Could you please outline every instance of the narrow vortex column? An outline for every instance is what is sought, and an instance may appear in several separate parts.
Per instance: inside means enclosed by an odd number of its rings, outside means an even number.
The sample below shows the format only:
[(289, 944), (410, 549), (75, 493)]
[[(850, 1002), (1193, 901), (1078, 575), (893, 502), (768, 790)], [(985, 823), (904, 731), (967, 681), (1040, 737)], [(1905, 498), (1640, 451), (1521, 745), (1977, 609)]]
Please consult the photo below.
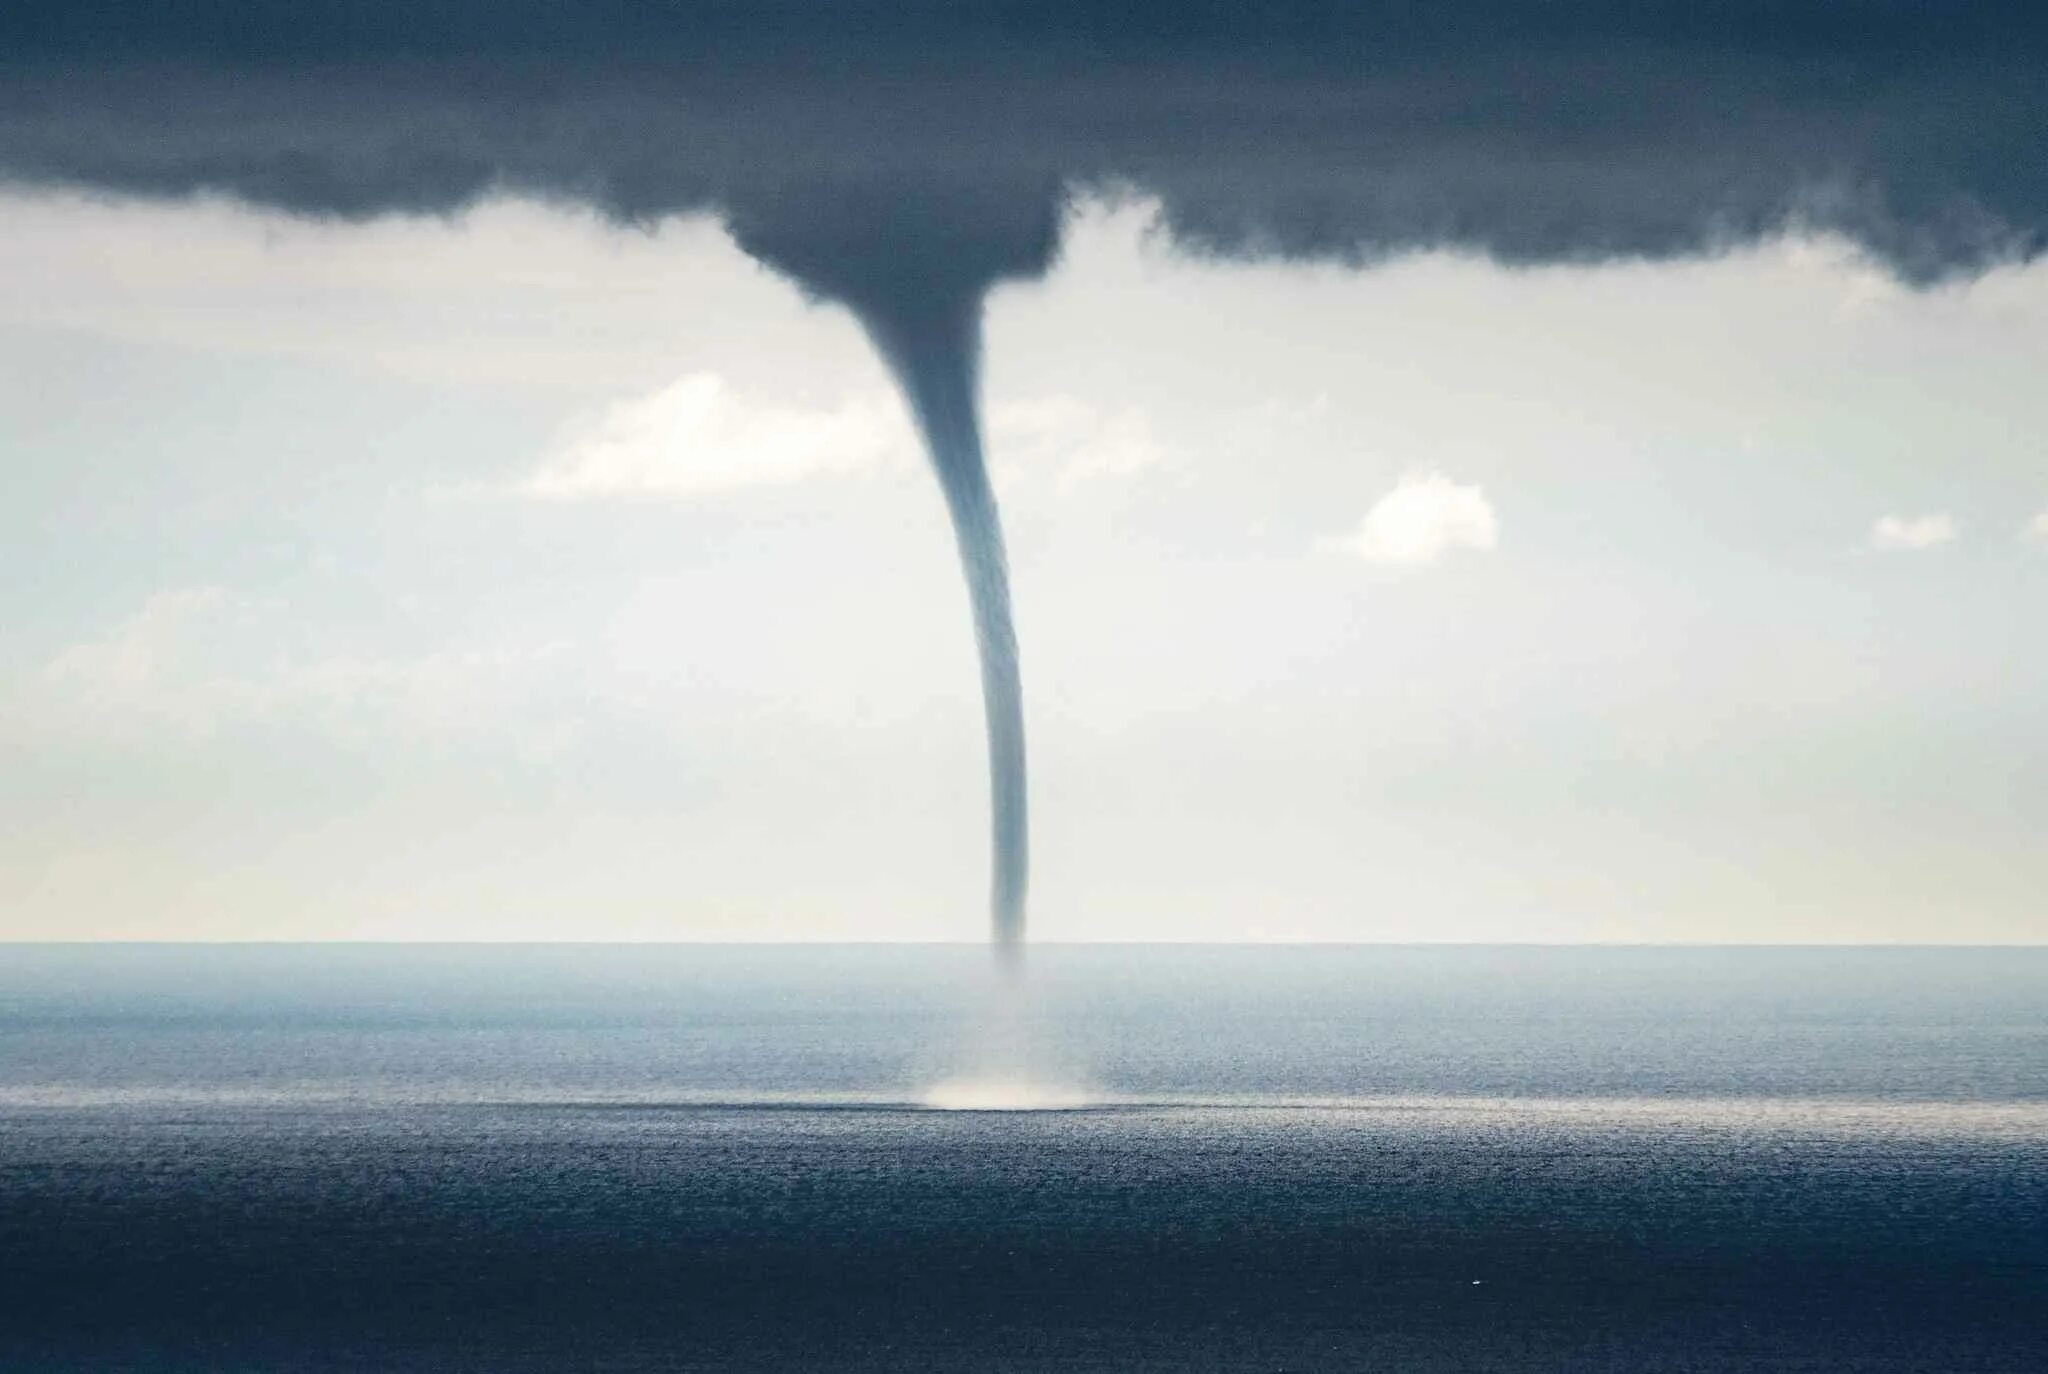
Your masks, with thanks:
[(975, 625), (985, 712), (991, 795), (992, 863), (991, 894), (992, 939), (1006, 967), (1016, 967), (1021, 958), (1029, 864), (1026, 752), (1021, 685), (1003, 532), (985, 461), (978, 412), (981, 298), (977, 291), (952, 300), (921, 300), (915, 309), (859, 312), (866, 330), (898, 380), (918, 424), (947, 505), (962, 564)]
[(1003, 534), (985, 462), (978, 397), (984, 301), (1003, 282), (1038, 279), (1057, 253), (1065, 193), (1058, 179), (1043, 171), (980, 179), (957, 167), (943, 180), (911, 176), (873, 184), (782, 184), (771, 194), (726, 207), (727, 225), (743, 250), (796, 282), (811, 297), (849, 308), (891, 371), (916, 421), (946, 502), (968, 591), (977, 639), (990, 770), (992, 934), (1000, 965), (1012, 974), (1020, 968), (1029, 866), (1025, 737), (1019, 668)]

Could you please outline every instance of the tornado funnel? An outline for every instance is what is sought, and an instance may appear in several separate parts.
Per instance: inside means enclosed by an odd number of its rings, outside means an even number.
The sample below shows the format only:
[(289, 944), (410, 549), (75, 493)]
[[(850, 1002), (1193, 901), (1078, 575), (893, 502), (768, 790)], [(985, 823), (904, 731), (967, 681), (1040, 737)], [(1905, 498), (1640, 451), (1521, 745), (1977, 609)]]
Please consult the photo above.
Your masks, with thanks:
[(1003, 532), (986, 465), (978, 409), (981, 301), (978, 294), (953, 303), (921, 302), (919, 308), (860, 312), (863, 325), (899, 382), (918, 425), (950, 515), (975, 625), (985, 717), (990, 776), (992, 851), (991, 905), (992, 935), (998, 950), (1012, 959), (1018, 954), (1024, 932), (1028, 868), (1028, 811), (1022, 695)]

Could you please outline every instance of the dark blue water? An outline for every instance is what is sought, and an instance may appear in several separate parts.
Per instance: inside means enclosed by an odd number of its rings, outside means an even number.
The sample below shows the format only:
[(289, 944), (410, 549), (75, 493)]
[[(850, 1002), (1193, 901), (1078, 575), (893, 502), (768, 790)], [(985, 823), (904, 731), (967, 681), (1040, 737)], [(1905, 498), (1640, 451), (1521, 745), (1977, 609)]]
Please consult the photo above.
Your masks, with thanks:
[(0, 947), (0, 1370), (1197, 1369), (1260, 1370), (2048, 1370), (2048, 950), (1036, 949), (1023, 996), (1006, 995), (977, 948), (11, 947)]

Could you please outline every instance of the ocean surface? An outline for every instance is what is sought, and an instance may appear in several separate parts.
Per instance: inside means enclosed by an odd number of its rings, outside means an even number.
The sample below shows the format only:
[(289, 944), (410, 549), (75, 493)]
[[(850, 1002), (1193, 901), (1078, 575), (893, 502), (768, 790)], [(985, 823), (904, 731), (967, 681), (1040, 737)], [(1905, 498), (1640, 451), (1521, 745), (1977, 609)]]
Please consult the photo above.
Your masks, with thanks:
[(1490, 947), (1058, 947), (1033, 949), (1022, 985), (1006, 986), (978, 947), (0, 946), (0, 1371), (1177, 1370), (1576, 1371), (2048, 1371), (2048, 949), (1655, 949)]

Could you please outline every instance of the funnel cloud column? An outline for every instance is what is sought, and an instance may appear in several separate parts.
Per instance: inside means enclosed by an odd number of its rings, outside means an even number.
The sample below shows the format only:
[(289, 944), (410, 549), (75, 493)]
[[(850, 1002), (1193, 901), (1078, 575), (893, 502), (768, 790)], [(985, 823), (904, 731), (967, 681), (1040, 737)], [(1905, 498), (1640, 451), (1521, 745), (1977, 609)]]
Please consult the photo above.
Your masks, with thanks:
[(990, 769), (992, 848), (991, 908), (993, 940), (1005, 957), (1016, 957), (1023, 937), (1028, 876), (1028, 812), (1022, 695), (1004, 539), (983, 451), (977, 399), (982, 299), (975, 293), (953, 301), (920, 301), (915, 308), (860, 312), (864, 326), (900, 384), (919, 427), (946, 502), (961, 559), (976, 629)]
[(983, 452), (978, 393), (983, 311), (988, 292), (999, 283), (1042, 276), (1057, 250), (1063, 197), (1056, 178), (1027, 176), (983, 183), (840, 185), (831, 196), (791, 190), (760, 203), (728, 206), (727, 222), (741, 248), (797, 282), (813, 298), (839, 302), (852, 312), (893, 374), (921, 433), (951, 519), (974, 618), (985, 712), (990, 784), (992, 936), (1005, 968), (1018, 968), (1024, 934), (1028, 862), (1026, 752), (1021, 685), (1003, 534)]

